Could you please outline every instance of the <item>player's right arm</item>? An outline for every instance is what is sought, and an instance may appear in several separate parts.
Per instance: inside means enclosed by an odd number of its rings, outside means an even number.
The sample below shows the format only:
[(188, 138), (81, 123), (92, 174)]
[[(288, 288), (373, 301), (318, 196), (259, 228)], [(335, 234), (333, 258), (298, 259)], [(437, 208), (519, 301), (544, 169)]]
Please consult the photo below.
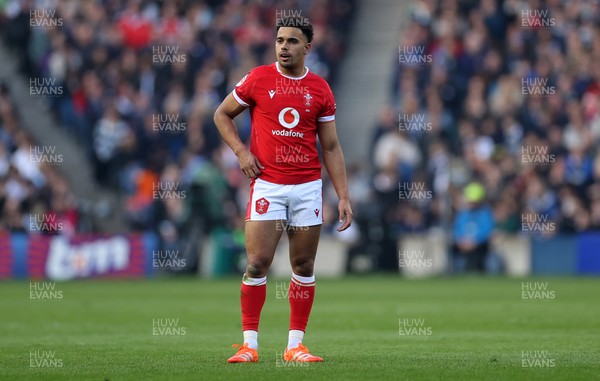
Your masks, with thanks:
[(236, 101), (232, 94), (229, 94), (218, 107), (214, 115), (214, 122), (221, 136), (226, 143), (232, 150), (238, 158), (240, 167), (244, 174), (250, 178), (256, 178), (264, 168), (257, 158), (248, 150), (240, 138), (236, 127), (233, 121), (233, 119), (247, 108)]

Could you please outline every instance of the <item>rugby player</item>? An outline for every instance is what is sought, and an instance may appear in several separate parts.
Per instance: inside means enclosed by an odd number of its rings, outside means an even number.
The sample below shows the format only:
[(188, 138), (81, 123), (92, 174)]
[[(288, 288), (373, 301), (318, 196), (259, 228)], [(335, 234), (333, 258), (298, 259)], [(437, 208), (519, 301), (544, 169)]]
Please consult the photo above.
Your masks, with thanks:
[[(314, 264), (323, 220), (321, 165), (317, 149), (317, 135), (321, 144), (323, 161), (339, 199), (338, 208), (340, 226), (336, 230), (343, 231), (351, 225), (353, 216), (351, 208), (343, 153), (337, 137), (335, 118), (336, 105), (332, 91), (326, 81), (309, 70), (305, 65), (305, 58), (312, 46), (313, 28), (308, 19), (301, 17), (290, 17), (278, 21), (275, 44), (276, 62), (255, 68), (241, 79), (215, 112), (214, 121), (223, 139), (238, 157), (241, 170), (251, 180), (249, 200), (246, 213), (245, 236), (247, 263), (241, 286), (241, 304), (243, 345), (234, 345), (239, 351), (227, 361), (231, 363), (258, 361), (258, 333), (260, 314), (265, 301), (267, 274), (283, 231), (288, 233), (292, 275), (288, 293), (290, 316), (288, 344), (284, 352), (284, 360), (299, 362), (321, 362), (322, 358), (314, 355), (302, 344), (315, 294)], [(232, 120), (247, 108), (250, 112), (252, 128), (249, 149), (241, 140)]]

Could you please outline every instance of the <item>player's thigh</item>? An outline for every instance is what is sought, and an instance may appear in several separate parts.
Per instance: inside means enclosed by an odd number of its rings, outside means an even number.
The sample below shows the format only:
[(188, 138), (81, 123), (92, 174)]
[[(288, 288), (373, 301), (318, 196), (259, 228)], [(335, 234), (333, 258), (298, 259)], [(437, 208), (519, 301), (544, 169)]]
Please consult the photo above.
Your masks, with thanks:
[(292, 266), (307, 266), (312, 268), (316, 256), (320, 237), (321, 225), (315, 225), (313, 226), (289, 227), (287, 231), (289, 239), (290, 261)]
[(282, 230), (278, 228), (278, 221), (274, 220), (269, 220), (265, 221), (246, 221), (245, 226), (245, 232), (246, 250), (248, 262), (262, 262), (268, 267), (272, 261), (274, 256), (276, 247), (282, 234)]
[(306, 268), (307, 271), (312, 271), (312, 267), (317, 251), (318, 244), (320, 236), (321, 225), (323, 221), (322, 206), (322, 182), (321, 179), (301, 184), (294, 186), (290, 195), (289, 218), (289, 226), (287, 230), (290, 244), (290, 260), (293, 267)]

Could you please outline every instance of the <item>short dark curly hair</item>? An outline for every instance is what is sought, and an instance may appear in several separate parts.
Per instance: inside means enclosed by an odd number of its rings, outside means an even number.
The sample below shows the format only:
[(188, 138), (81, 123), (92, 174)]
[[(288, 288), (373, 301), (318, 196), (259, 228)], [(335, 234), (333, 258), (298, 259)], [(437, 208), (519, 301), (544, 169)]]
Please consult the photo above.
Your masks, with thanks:
[(276, 28), (277, 32), (281, 27), (292, 27), (300, 29), (303, 34), (306, 38), (309, 43), (312, 42), (313, 36), (314, 34), (312, 25), (308, 18), (296, 16), (292, 17), (278, 18), (276, 24)]

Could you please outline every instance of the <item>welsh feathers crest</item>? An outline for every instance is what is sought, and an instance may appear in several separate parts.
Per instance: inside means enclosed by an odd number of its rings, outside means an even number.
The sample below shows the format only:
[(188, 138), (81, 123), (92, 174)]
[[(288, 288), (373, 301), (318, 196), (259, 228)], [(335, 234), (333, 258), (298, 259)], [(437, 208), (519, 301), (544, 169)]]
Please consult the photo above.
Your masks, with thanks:
[(305, 105), (306, 106), (308, 107), (311, 106), (311, 101), (313, 97), (308, 93), (306, 93), (305, 95), (304, 93)]

